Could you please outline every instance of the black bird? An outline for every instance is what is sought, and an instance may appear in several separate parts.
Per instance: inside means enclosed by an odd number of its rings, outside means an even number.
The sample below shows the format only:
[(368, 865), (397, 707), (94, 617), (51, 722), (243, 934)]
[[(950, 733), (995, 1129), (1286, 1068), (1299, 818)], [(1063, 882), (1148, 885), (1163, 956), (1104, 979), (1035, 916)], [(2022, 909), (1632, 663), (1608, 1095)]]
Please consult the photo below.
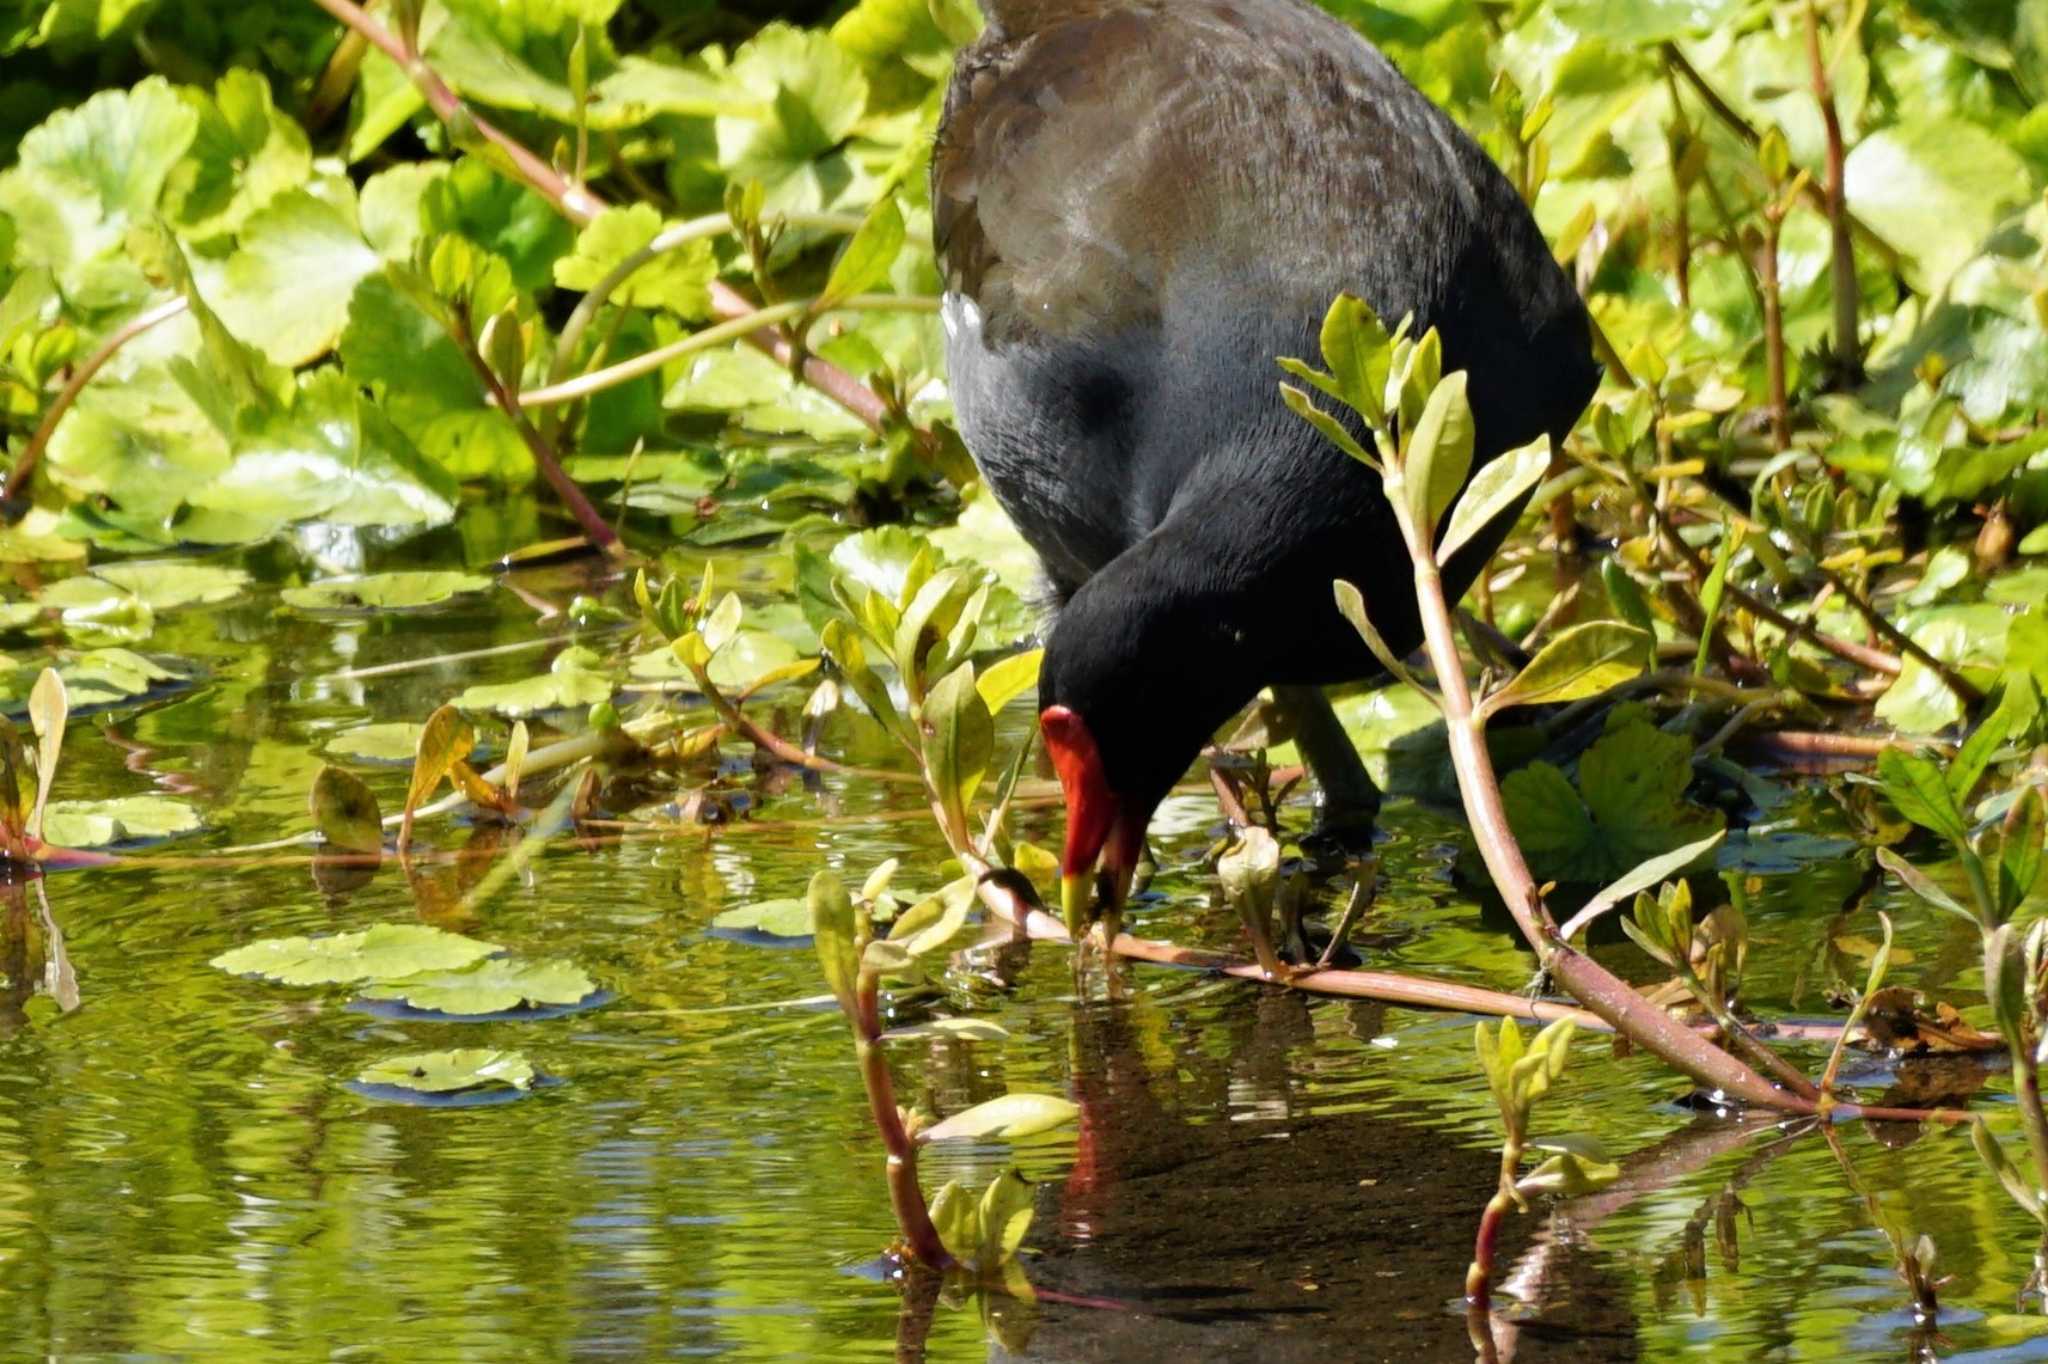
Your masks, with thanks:
[[(1059, 606), (1040, 675), (1041, 726), (1069, 806), (1063, 888), (1071, 917), (1099, 858), (1112, 914), (1126, 892), (1153, 810), (1221, 723), (1266, 685), (1317, 686), (1374, 675), (1380, 667), (1333, 606), (1332, 580), (1357, 582), (1379, 631), (1397, 653), (1420, 642), (1410, 565), (1379, 480), (1282, 407), (1275, 356), (1316, 357), (1320, 322), (1339, 291), (1356, 292), (1383, 318), (1441, 330), (1446, 370), (1468, 369), (1478, 463), (1544, 435), (1563, 438), (1597, 385), (1586, 311), (1514, 189), (1478, 146), (1357, 33), (1301, 0), (986, 0), (987, 28), (957, 59), (933, 155), (932, 194), (952, 390), (962, 433), (995, 496), (1039, 555)], [(1451, 564), (1446, 589), (1461, 595), (1513, 522), (1505, 516)]]

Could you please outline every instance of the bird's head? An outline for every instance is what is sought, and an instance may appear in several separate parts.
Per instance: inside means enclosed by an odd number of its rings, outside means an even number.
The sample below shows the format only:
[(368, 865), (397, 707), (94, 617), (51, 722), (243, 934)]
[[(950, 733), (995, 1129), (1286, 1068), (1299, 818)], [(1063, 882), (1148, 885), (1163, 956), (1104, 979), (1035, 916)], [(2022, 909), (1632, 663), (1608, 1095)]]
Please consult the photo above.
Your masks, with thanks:
[(1062, 903), (1070, 931), (1079, 935), (1092, 892), (1099, 891), (1102, 913), (1113, 922), (1128, 893), (1152, 815), (1217, 727), (1257, 689), (1231, 631), (1219, 632), (1213, 612), (1191, 608), (1187, 600), (1140, 590), (1131, 573), (1117, 571), (1121, 561), (1090, 579), (1063, 609), (1047, 642), (1040, 675), (1041, 731), (1067, 804), (1068, 820), (1062, 862)]

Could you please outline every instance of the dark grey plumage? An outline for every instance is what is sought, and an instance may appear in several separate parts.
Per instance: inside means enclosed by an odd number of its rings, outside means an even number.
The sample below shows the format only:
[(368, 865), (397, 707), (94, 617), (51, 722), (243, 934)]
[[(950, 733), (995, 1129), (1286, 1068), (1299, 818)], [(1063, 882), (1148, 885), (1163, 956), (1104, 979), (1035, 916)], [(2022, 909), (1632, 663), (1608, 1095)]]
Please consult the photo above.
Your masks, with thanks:
[[(987, 32), (959, 57), (933, 159), (934, 232), (946, 273), (950, 377), (963, 435), (997, 497), (1041, 557), (1064, 608), (1051, 638), (1040, 693), (1085, 715), (1132, 799), (1155, 799), (1186, 767), (1208, 732), (1262, 684), (1342, 681), (1377, 669), (1330, 603), (1332, 578), (1358, 581), (1381, 631), (1398, 650), (1418, 640), (1406, 559), (1377, 479), (1329, 446), (1278, 402), (1276, 355), (1316, 358), (1319, 322), (1338, 291), (1358, 292), (1389, 322), (1408, 314), (1443, 331), (1447, 369), (1468, 369), (1480, 460), (1573, 424), (1596, 384), (1585, 311), (1519, 198), (1481, 149), (1356, 33), (1299, 0), (992, 0)], [(1451, 590), (1462, 593), (1491, 542), (1455, 565)]]

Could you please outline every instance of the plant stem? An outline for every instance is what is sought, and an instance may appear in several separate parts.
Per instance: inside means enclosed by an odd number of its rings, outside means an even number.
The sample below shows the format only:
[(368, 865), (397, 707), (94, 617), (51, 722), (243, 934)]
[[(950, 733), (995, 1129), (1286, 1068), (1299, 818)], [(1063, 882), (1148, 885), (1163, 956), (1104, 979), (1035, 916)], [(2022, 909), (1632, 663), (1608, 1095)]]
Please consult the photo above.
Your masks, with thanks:
[(1834, 385), (1843, 388), (1854, 387), (1862, 378), (1860, 343), (1860, 295), (1853, 253), (1853, 238), (1846, 206), (1844, 137), (1826, 63), (1821, 50), (1818, 13), (1814, 0), (1808, 0), (1805, 9), (1806, 43), (1814, 93), (1822, 115), (1827, 143), (1827, 172), (1822, 192), (1832, 239), (1831, 271), (1834, 314)]
[(856, 992), (857, 1014), (848, 1020), (854, 1031), (856, 1051), (873, 1119), (886, 1151), (887, 1177), (892, 1206), (912, 1259), (931, 1268), (944, 1270), (954, 1263), (931, 1221), (917, 1176), (917, 1148), (903, 1124), (880, 1039), (878, 1007), (879, 976), (863, 969), (858, 976)]
[(1780, 278), (1780, 245), (1782, 230), (1782, 205), (1774, 203), (1765, 209), (1765, 228), (1759, 253), (1758, 270), (1764, 308), (1764, 323), (1769, 392), (1769, 409), (1774, 449), (1779, 452), (1789, 449), (1791, 443), (1786, 354)]
[(1629, 1039), (1698, 1082), (1761, 1106), (1808, 1111), (1811, 1105), (1772, 1084), (1733, 1055), (1714, 1046), (1674, 1020), (1596, 962), (1562, 941), (1508, 824), (1500, 789), (1484, 739), (1484, 721), (1476, 715), (1432, 546), (1396, 499), (1393, 505), (1414, 565), (1415, 590), (1430, 659), (1436, 672), (1453, 762), (1466, 814), (1485, 864), (1512, 917), (1535, 955), (1573, 997)]
[[(570, 402), (647, 375), (684, 356), (735, 340), (752, 340), (753, 334), (803, 315), (816, 300), (806, 299), (777, 303), (715, 325), (606, 368), (522, 393), (521, 402), (529, 407)], [(937, 308), (937, 299), (889, 295), (860, 295), (834, 304), (834, 310), (861, 311), (931, 311)]]
[(0, 497), (15, 498), (23, 490), (50, 441), (59, 422), (75, 402), (86, 385), (123, 345), (160, 323), (185, 312), (190, 305), (182, 295), (139, 313), (109, 335), (85, 362), (75, 367), (19, 456), (0, 491)]
[(1466, 1301), (1483, 1312), (1491, 1309), (1491, 1289), (1499, 1230), (1507, 1214), (1520, 1205), (1513, 1191), (1522, 1156), (1521, 1140), (1511, 1134), (1503, 1146), (1498, 1187), (1485, 1207), (1476, 1233), (1472, 1260), (1468, 1268), (1465, 1290)]
[(552, 449), (527, 417), (518, 396), (503, 382), (479, 351), (470, 332), (465, 303), (453, 308), (454, 338), (472, 368), (502, 410), (513, 423), (539, 471), (593, 544), (615, 560), (626, 557), (626, 549), (614, 530), (597, 511), (582, 490), (562, 468)]
[[(1761, 143), (1762, 135), (1713, 88), (1672, 41), (1661, 46), (1663, 57), (1691, 87), (1712, 113), (1748, 145), (1755, 147)], [(1887, 269), (1898, 272), (1904, 262), (1897, 249), (1845, 208), (1843, 219), (1849, 229), (1880, 255)], [(1804, 191), (1809, 201), (1819, 212), (1828, 213), (1826, 191), (1819, 185), (1809, 184)]]

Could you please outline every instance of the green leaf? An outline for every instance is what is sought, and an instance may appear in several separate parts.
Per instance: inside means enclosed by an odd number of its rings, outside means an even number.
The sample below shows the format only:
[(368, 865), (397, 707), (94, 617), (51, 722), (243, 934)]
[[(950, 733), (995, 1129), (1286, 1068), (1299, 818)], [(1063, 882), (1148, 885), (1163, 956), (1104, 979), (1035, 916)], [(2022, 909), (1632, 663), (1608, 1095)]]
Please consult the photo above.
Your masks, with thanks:
[(365, 999), (402, 1001), (414, 1009), (465, 1016), (494, 1014), (522, 1008), (578, 1004), (598, 989), (589, 976), (574, 964), (560, 961), (525, 962), (503, 957), (491, 957), (463, 970), (428, 972), (367, 987), (361, 992)]
[(203, 821), (192, 805), (169, 796), (143, 795), (97, 800), (50, 801), (44, 809), (43, 838), (56, 846), (75, 848), (101, 848), (126, 843), (172, 837), (203, 828)]
[(1344, 291), (1333, 300), (1320, 329), (1320, 347), (1337, 397), (1359, 411), (1372, 427), (1386, 426), (1385, 389), (1392, 358), (1390, 334), (1373, 310), (1357, 295)]
[(2043, 1196), (2008, 1159), (1985, 1119), (1979, 1116), (1971, 1124), (1972, 1142), (1982, 1162), (1996, 1177), (2012, 1199), (2023, 1209), (2038, 1220), (2048, 1221), (2048, 1207), (2044, 1207)]
[(985, 1273), (1009, 1261), (1023, 1242), (1032, 1220), (1035, 1187), (1014, 1169), (997, 1176), (987, 1187), (979, 1203), (980, 1242), (977, 1259), (978, 1267)]
[(15, 257), (19, 262), (44, 266), (56, 276), (71, 304), (96, 309), (138, 305), (150, 292), (137, 265), (121, 253), (127, 230), (155, 215), (173, 173), (199, 130), (200, 114), (161, 76), (150, 76), (128, 90), (103, 90), (74, 108), (60, 111), (21, 138), (14, 166), (0, 174), (0, 213), (11, 219), (16, 231)]
[(1555, 9), (1557, 17), (1583, 34), (1625, 45), (1648, 45), (1716, 31), (1742, 10), (1741, 0), (1556, 0)]
[(1611, 606), (1626, 622), (1654, 638), (1654, 619), (1640, 588), (1633, 577), (1617, 558), (1610, 556), (1601, 561), (1600, 574)]
[(422, 973), (460, 969), (502, 950), (498, 945), (418, 924), (377, 925), (367, 930), (315, 938), (293, 937), (263, 940), (215, 957), (210, 964), (231, 974), (260, 976), (286, 985), (330, 985), (392, 980)]
[(379, 853), (383, 846), (381, 815), (375, 796), (361, 779), (343, 769), (324, 765), (316, 776), (309, 797), (310, 810), (315, 827), (327, 845), (345, 852)]
[(1437, 562), (1444, 565), (1469, 541), (1497, 519), (1518, 508), (1542, 480), (1551, 460), (1548, 436), (1492, 459), (1477, 472), (1462, 497), (1458, 497), (1438, 546)]
[(1598, 621), (1570, 627), (1546, 644), (1516, 678), (1484, 701), (1482, 711), (1489, 714), (1510, 706), (1567, 702), (1598, 695), (1642, 674), (1654, 648), (1654, 638), (1639, 629), (1616, 622)]
[(972, 664), (963, 664), (932, 688), (921, 709), (924, 728), (923, 754), (931, 782), (947, 810), (963, 818), (987, 770), (994, 746), (994, 723), (976, 688)]
[(2001, 828), (1999, 863), (1999, 908), (2003, 914), (2015, 913), (2039, 884), (2044, 865), (2048, 865), (2048, 851), (2044, 851), (2044, 843), (2048, 843), (2048, 798), (2038, 786), (2020, 791)]
[(1877, 861), (1923, 900), (1974, 925), (1979, 923), (1978, 915), (1959, 902), (1917, 868), (1889, 848), (1879, 848), (1876, 852)]
[(907, 235), (903, 214), (891, 194), (882, 198), (873, 205), (838, 257), (820, 295), (816, 310), (821, 312), (846, 299), (869, 291), (888, 280), (890, 271), (901, 252)]
[(980, 670), (976, 680), (976, 687), (986, 708), (992, 716), (1002, 710), (1011, 700), (1036, 687), (1045, 652), (1041, 647), (1004, 658)]
[(928, 1214), (947, 1252), (964, 1265), (973, 1265), (983, 1240), (978, 1203), (958, 1180), (948, 1180), (931, 1201)]
[(1080, 1114), (1078, 1106), (1065, 1099), (1045, 1094), (1013, 1093), (977, 1105), (920, 1132), (918, 1139), (922, 1144), (962, 1139), (1014, 1141), (1054, 1129), (1072, 1122)]
[(2026, 992), (2027, 976), (2021, 943), (2015, 925), (2006, 922), (1985, 936), (1983, 951), (1984, 990), (1999, 1028), (2015, 1055), (2021, 1055), (2025, 1046)]
[(1966, 822), (1940, 767), (1929, 758), (1895, 748), (1887, 748), (1879, 755), (1878, 768), (1886, 795), (1901, 814), (1911, 821), (1940, 835), (1959, 847), (1966, 847), (1968, 834)]
[[(688, 320), (700, 320), (710, 315), (709, 286), (718, 271), (710, 237), (702, 237), (660, 254), (638, 268), (609, 296), (613, 304), (667, 309)], [(553, 262), (554, 282), (562, 288), (590, 291), (612, 270), (659, 235), (664, 226), (658, 211), (645, 203), (607, 209), (580, 231), (573, 252)]]
[(866, 110), (870, 86), (857, 60), (833, 43), (827, 33), (771, 22), (735, 51), (728, 69), (727, 104), (714, 124), (719, 165), (729, 183), (761, 182), (767, 211), (820, 210), (838, 205), (851, 178), (842, 144)]
[(94, 576), (123, 589), (158, 611), (229, 601), (245, 595), (252, 580), (250, 574), (240, 569), (177, 561), (152, 561), (101, 565), (94, 569)]
[(813, 931), (809, 903), (804, 899), (785, 898), (765, 901), (721, 912), (710, 921), (713, 929), (731, 932), (753, 931), (775, 937), (792, 938), (809, 938)]
[(815, 873), (808, 887), (807, 901), (816, 949), (827, 984), (850, 1022), (856, 1020), (858, 1007), (857, 997), (858, 951), (855, 938), (855, 907), (841, 880), (828, 870)]
[(545, 673), (510, 683), (472, 685), (457, 696), (453, 704), (463, 709), (492, 711), (509, 718), (519, 718), (546, 711), (587, 707), (609, 700), (615, 687), (610, 675), (601, 669), (603, 660), (592, 650), (574, 645), (557, 655)]
[(911, 957), (924, 957), (947, 947), (963, 929), (974, 901), (976, 881), (971, 875), (957, 879), (941, 890), (905, 910), (890, 927), (889, 940), (898, 943)]
[(1349, 456), (1377, 472), (1383, 470), (1379, 459), (1365, 450), (1336, 419), (1316, 406), (1304, 391), (1286, 384), (1280, 384), (1280, 391), (1284, 404), (1298, 416), (1309, 422), (1321, 434)]
[(1009, 1031), (990, 1020), (975, 1018), (941, 1018), (890, 1029), (882, 1035), (888, 1040), (958, 1039), (968, 1041), (1004, 1041), (1011, 1037)]
[(1907, 256), (1907, 282), (1924, 297), (1940, 296), (1956, 270), (1976, 254), (2006, 211), (2027, 200), (2030, 175), (2021, 156), (1981, 125), (1959, 116), (1922, 116), (1863, 136), (1850, 150), (1843, 172), (1849, 206), (1865, 221), (1879, 225), (1882, 236)]
[(217, 285), (205, 285), (211, 303), (237, 338), (256, 347), (277, 364), (296, 368), (332, 350), (348, 320), (351, 297), (358, 282), (383, 266), (381, 258), (361, 237), (352, 209), (297, 189), (281, 195), (248, 219), (240, 234), (240, 248), (229, 259)]
[(1438, 522), (1464, 489), (1473, 458), (1474, 428), (1467, 393), (1467, 374), (1461, 370), (1443, 378), (1430, 393), (1419, 420), (1410, 433), (1405, 446), (1403, 480), (1411, 518), (1426, 537), (1433, 534)]
[(1951, 793), (1959, 806), (1967, 803), (1984, 771), (1996, 753), (2011, 739), (2026, 732), (2039, 712), (2040, 701), (2031, 676), (2015, 671), (2006, 678), (1999, 704), (1970, 734), (1947, 769), (1945, 776)]
[(1744, 537), (1743, 532), (1727, 525), (1723, 531), (1715, 561), (1701, 589), (1700, 606), (1704, 618), (1696, 651), (1693, 669), (1694, 676), (1703, 676), (1711, 653), (1712, 641), (1722, 612), (1727, 580), (1737, 551)]
[(286, 589), (280, 595), (285, 604), (306, 611), (370, 611), (418, 609), (442, 604), (462, 594), (486, 590), (494, 584), (492, 578), (459, 572), (419, 570), (400, 571), (326, 580), (306, 586)]
[(1340, 580), (1334, 584), (1335, 601), (1340, 612), (1359, 634), (1375, 657), (1391, 676), (1434, 702), (1434, 694), (1411, 675), (1402, 660), (1395, 656), (1368, 616), (1362, 594), (1354, 584)]
[(460, 1049), (440, 1052), (407, 1054), (388, 1058), (366, 1067), (358, 1076), (359, 1084), (389, 1086), (425, 1093), (452, 1093), (499, 1086), (524, 1091), (532, 1086), (537, 1074), (529, 1061), (520, 1052), (496, 1049)]
[(1567, 1151), (1551, 1156), (1515, 1182), (1516, 1191), (1523, 1195), (1543, 1193), (1572, 1198), (1595, 1192), (1617, 1180), (1622, 1172), (1615, 1163), (1590, 1161)]
[(1684, 872), (1720, 845), (1726, 838), (1726, 830), (1717, 830), (1705, 838), (1646, 861), (1619, 879), (1604, 887), (1587, 901), (1572, 917), (1572, 925), (1591, 922), (1610, 907), (1656, 887), (1665, 881)]
[(1507, 776), (1502, 786), (1511, 826), (1538, 877), (1602, 884), (1627, 874), (1641, 864), (1703, 840), (1725, 822), (1719, 813), (1702, 809), (1684, 800), (1692, 773), (1692, 742), (1637, 719), (1605, 734), (1579, 759), (1578, 790), (1556, 766), (1538, 760)]
[(28, 714), (37, 742), (35, 753), (36, 792), (25, 829), (31, 838), (42, 839), (49, 794), (64, 742), (69, 711), (69, 696), (59, 675), (53, 668), (45, 667), (39, 671), (30, 693)]
[(359, 726), (338, 734), (325, 743), (324, 750), (334, 756), (378, 763), (412, 763), (423, 726), (413, 722), (388, 722)]

